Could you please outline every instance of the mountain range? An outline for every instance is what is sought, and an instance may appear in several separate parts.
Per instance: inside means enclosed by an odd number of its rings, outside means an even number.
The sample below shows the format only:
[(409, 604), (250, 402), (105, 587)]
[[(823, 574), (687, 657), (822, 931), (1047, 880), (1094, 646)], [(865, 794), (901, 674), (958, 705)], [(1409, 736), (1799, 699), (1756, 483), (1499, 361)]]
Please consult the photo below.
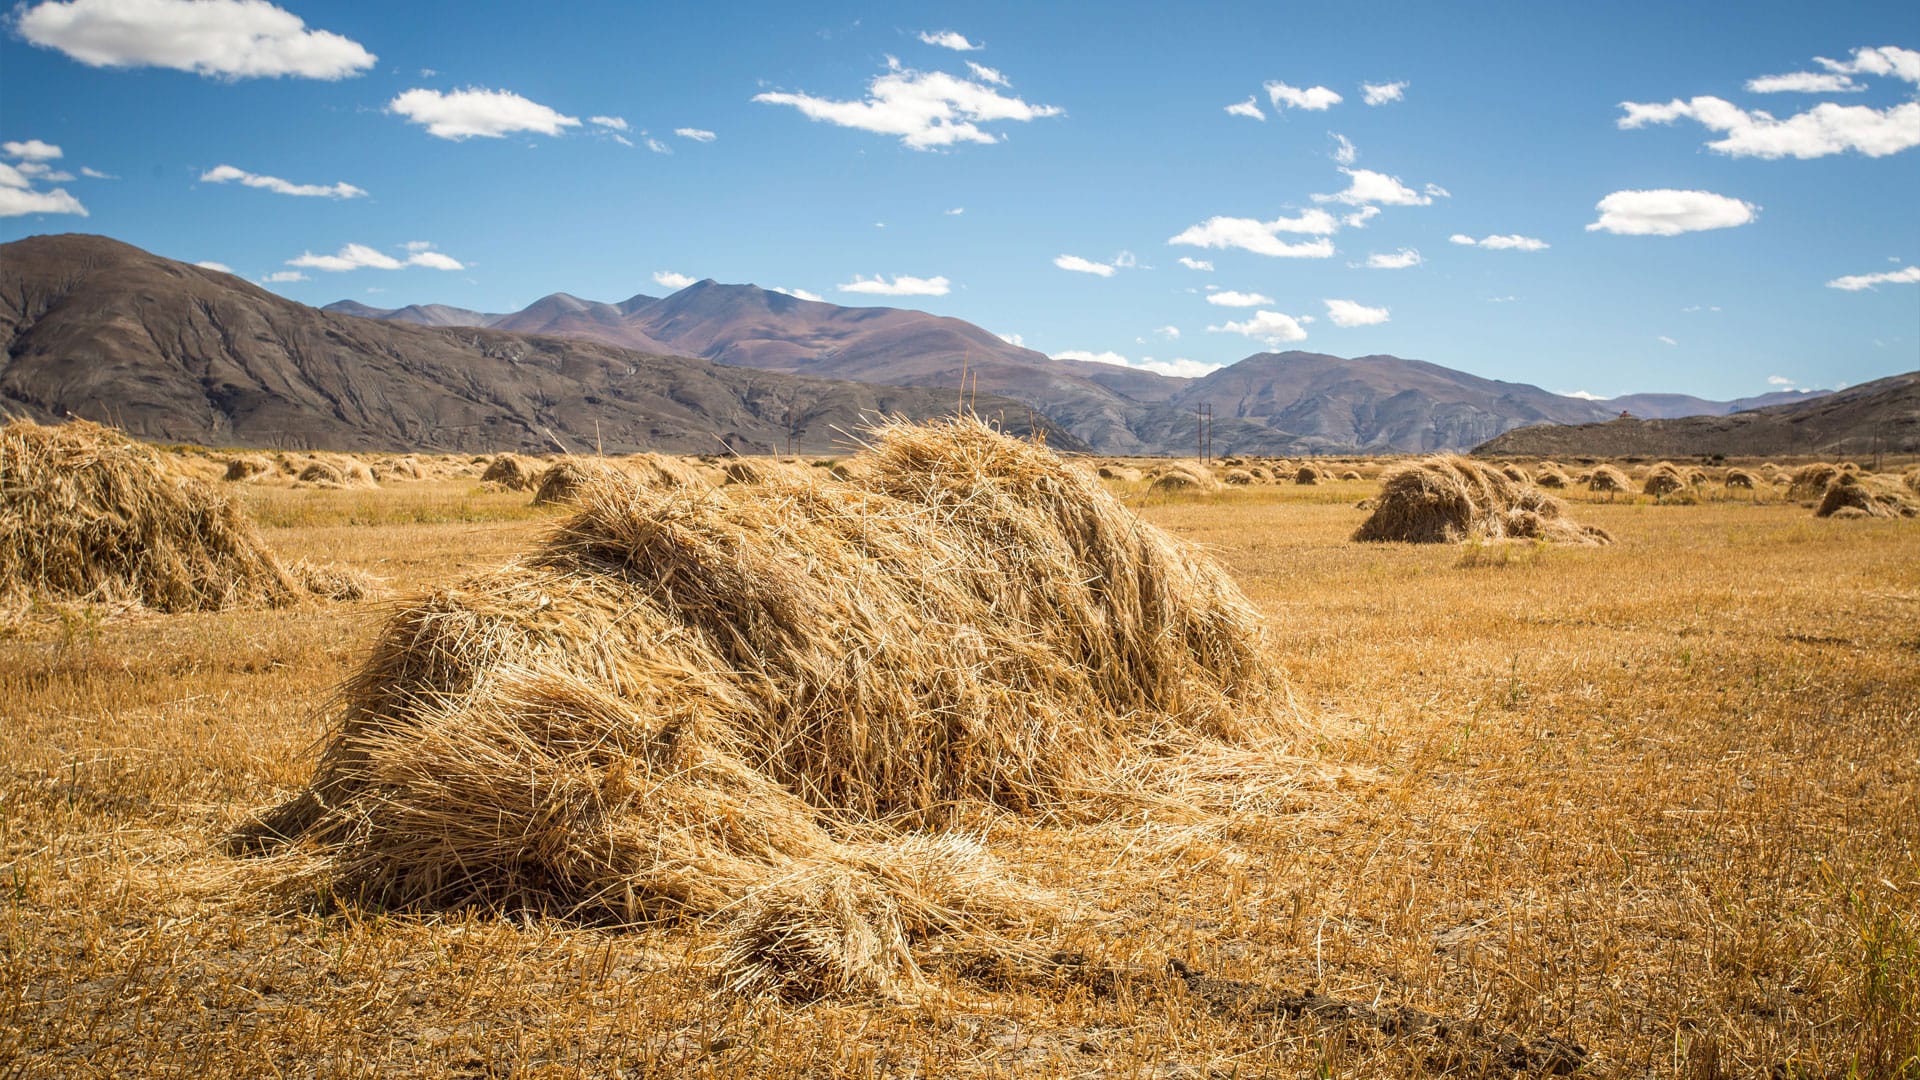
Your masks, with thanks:
[(1597, 402), (1391, 356), (1344, 358), (1308, 352), (1260, 353), (1200, 378), (1177, 378), (1121, 366), (1047, 357), (961, 320), (906, 309), (844, 307), (744, 285), (701, 281), (666, 296), (602, 303), (556, 292), (516, 312), (490, 314), (437, 304), (378, 309), (346, 300), (317, 310), (267, 292), (237, 277), (170, 260), (101, 236), (36, 236), (0, 246), (1, 407), (44, 417), (71, 414), (114, 420), (150, 438), (255, 445), (411, 446), (474, 449), (590, 444), (683, 451), (785, 448), (791, 435), (810, 452), (823, 451), (877, 410), (918, 416), (950, 411), (962, 398), (1012, 428), (1045, 427), (1057, 445), (1114, 454), (1184, 454), (1194, 445), (1197, 408), (1212, 407), (1214, 452), (1248, 454), (1401, 453), (1467, 449), (1521, 426), (1590, 424), (1616, 417), (1623, 401), (1640, 410), (1692, 409), (1715, 414), (1753, 405), (1652, 394)]

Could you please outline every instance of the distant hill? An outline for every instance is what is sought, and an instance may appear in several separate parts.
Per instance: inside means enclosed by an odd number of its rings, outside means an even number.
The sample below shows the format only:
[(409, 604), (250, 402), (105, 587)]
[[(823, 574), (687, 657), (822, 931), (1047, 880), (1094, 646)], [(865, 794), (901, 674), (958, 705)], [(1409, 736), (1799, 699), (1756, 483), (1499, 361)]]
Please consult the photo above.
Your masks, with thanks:
[[(958, 403), (955, 392), (773, 374), (570, 338), (528, 336), (464, 325), (426, 324), (450, 309), (412, 308), (416, 316), (379, 321), (312, 309), (277, 296), (234, 276), (172, 260), (96, 235), (37, 236), (0, 246), (0, 411), (50, 421), (76, 416), (112, 423), (142, 438), (221, 445), (303, 448), (476, 451), (569, 449), (771, 452), (786, 447), (790, 415), (802, 449), (817, 453), (843, 446), (865, 417), (892, 414), (923, 418), (950, 413)], [(1003, 414), (1009, 431), (1027, 431), (1028, 410), (1009, 399), (982, 394), (979, 410)], [(1074, 449), (1080, 444), (1041, 417), (1052, 443)]]
[(1491, 456), (1564, 457), (1686, 457), (1719, 454), (1731, 456), (1864, 456), (1876, 453), (1920, 454), (1920, 372), (1909, 372), (1806, 400), (1720, 416), (1700, 416), (1672, 419), (1625, 419), (1575, 426), (1532, 426), (1508, 432), (1477, 447), (1474, 453)]
[(1832, 392), (1827, 390), (1795, 390), (1776, 392), (1728, 401), (1714, 401), (1688, 395), (1651, 393), (1635, 394), (1595, 402), (1618, 413), (1624, 411), (1639, 419), (1665, 419), (1694, 416), (1715, 416), (1810, 400)]

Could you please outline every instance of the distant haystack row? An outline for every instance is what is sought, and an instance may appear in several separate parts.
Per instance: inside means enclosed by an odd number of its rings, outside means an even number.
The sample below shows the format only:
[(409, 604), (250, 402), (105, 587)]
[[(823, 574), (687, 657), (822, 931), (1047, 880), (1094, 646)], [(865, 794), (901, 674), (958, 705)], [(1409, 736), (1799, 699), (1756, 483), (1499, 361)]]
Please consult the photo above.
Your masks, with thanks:
[(168, 613), (254, 606), (284, 606), (312, 594), (348, 600), (367, 594), (368, 584), (357, 576), (305, 564), (283, 565), (260, 538), (251, 521), (227, 496), (174, 468), (160, 454), (120, 432), (84, 421), (44, 427), (21, 419), (0, 428), (0, 605), (16, 610), (35, 601), (96, 603), (116, 607), (141, 607)]
[(1373, 502), (1372, 513), (1352, 537), (1358, 541), (1396, 541), (1420, 543), (1456, 543), (1470, 538), (1484, 540), (1529, 539), (1588, 545), (1611, 543), (1611, 537), (1598, 527), (1582, 526), (1566, 517), (1562, 503), (1529, 484), (1516, 482), (1495, 467), (1464, 457), (1450, 455), (1434, 457), (1395, 468), (1385, 476), (1381, 492)]
[(851, 482), (821, 483), (819, 469), (777, 470), (746, 484), (658, 486), (608, 468), (574, 490), (579, 509), (521, 559), (447, 586), (395, 614), (345, 694), (346, 708), (305, 795), (270, 814), (247, 842), (295, 845), (322, 857), (324, 877), (296, 884), (402, 904), (508, 903), (636, 920), (681, 913), (720, 919), (730, 936), (725, 965), (732, 984), (812, 993), (848, 989), (912, 992), (920, 980), (911, 944), (932, 933), (962, 934), (991, 949), (1006, 927), (1044, 918), (1050, 901), (1014, 880), (971, 840), (933, 832), (967, 800), (1025, 813), (1111, 784), (1152, 746), (1270, 731), (1273, 696), (1258, 617), (1222, 570), (1123, 508), (1094, 475), (972, 421), (882, 427)]

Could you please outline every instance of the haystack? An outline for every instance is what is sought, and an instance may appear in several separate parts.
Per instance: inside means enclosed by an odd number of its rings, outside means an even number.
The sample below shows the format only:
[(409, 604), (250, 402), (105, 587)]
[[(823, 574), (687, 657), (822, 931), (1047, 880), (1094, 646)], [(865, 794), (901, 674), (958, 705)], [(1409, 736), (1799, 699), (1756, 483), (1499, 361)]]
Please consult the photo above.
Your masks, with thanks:
[(1678, 492), (1688, 486), (1688, 478), (1672, 463), (1661, 461), (1651, 468), (1643, 484), (1642, 490), (1644, 494), (1660, 497)]
[(1231, 486), (1246, 486), (1253, 483), (1253, 476), (1249, 471), (1239, 468), (1227, 469), (1222, 481)]
[(1251, 477), (1256, 481), (1262, 483), (1267, 483), (1273, 481), (1273, 476), (1265, 466), (1255, 465), (1249, 467), (1248, 471)]
[(1598, 528), (1579, 525), (1565, 516), (1563, 503), (1529, 485), (1517, 484), (1489, 465), (1456, 455), (1442, 455), (1398, 467), (1387, 474), (1372, 513), (1353, 535), (1355, 541), (1396, 541), (1422, 543), (1454, 543), (1471, 537), (1485, 540), (1535, 539), (1578, 544), (1603, 544), (1611, 542), (1610, 536)]
[(1566, 474), (1554, 468), (1543, 467), (1537, 475), (1534, 482), (1538, 487), (1550, 489), (1563, 489), (1569, 486), (1572, 482)]
[(1920, 494), (1920, 468), (1915, 468), (1904, 474), (1903, 481), (1907, 488), (1917, 494)]
[(1724, 479), (1725, 486), (1730, 489), (1752, 490), (1756, 488), (1756, 477), (1749, 471), (1737, 467), (1728, 469)]
[(1311, 464), (1302, 464), (1294, 474), (1294, 482), (1299, 485), (1313, 485), (1318, 483), (1326, 474)]
[(540, 471), (539, 462), (511, 453), (501, 453), (490, 460), (481, 476), (482, 483), (495, 483), (509, 490), (521, 491), (532, 488)]
[(1363, 479), (1363, 475), (1357, 470), (1349, 470), (1341, 474), (1340, 479), (1344, 481), (1359, 481)]
[(1190, 491), (1204, 491), (1214, 488), (1216, 484), (1210, 471), (1191, 463), (1175, 461), (1156, 467), (1147, 474), (1149, 481), (1149, 491), (1153, 493), (1168, 493)]
[(1838, 466), (1828, 463), (1813, 463), (1796, 468), (1792, 473), (1787, 492), (1788, 498), (1796, 500), (1812, 500), (1822, 498), (1832, 482), (1840, 476), (1842, 471)]
[(577, 501), (580, 492), (598, 473), (613, 471), (611, 466), (602, 461), (565, 458), (549, 466), (538, 474), (532, 505), (572, 504)]
[(226, 494), (174, 470), (162, 456), (120, 432), (82, 420), (49, 427), (19, 419), (0, 429), (0, 601), (14, 607), (35, 599), (145, 607), (164, 612), (215, 610), (241, 606), (280, 606), (296, 601), (304, 592), (259, 537), (252, 523)]
[(1599, 465), (1588, 474), (1585, 484), (1589, 490), (1599, 492), (1620, 492), (1628, 490), (1630, 482), (1627, 476), (1617, 467), (1610, 465)]
[(709, 486), (709, 479), (698, 468), (679, 457), (651, 452), (628, 455), (617, 462), (620, 467), (643, 482), (660, 487)]
[(1526, 470), (1517, 464), (1507, 463), (1501, 467), (1500, 471), (1505, 476), (1516, 483), (1529, 484), (1533, 482)]
[(298, 481), (324, 487), (368, 487), (377, 486), (377, 481), (364, 463), (346, 455), (314, 455), (302, 465), (297, 476)]
[(1828, 486), (1815, 512), (1815, 517), (1830, 517), (1847, 508), (1858, 510), (1862, 515), (1879, 518), (1920, 517), (1920, 500), (1915, 500), (1910, 489), (1896, 479), (1886, 476), (1840, 472), (1836, 479)]
[(443, 587), (393, 617), (344, 693), (345, 708), (306, 794), (266, 817), (254, 839), (287, 841), (322, 858), (323, 877), (300, 884), (387, 903), (512, 905), (630, 920), (691, 915), (719, 920), (732, 984), (799, 991), (911, 990), (919, 975), (910, 946), (932, 933), (997, 936), (1048, 911), (1044, 896), (1020, 884), (974, 843), (938, 830), (967, 801), (1023, 813), (1104, 785), (1153, 746), (1260, 731), (1273, 700), (1257, 616), (1220, 569), (1128, 511), (1089, 473), (971, 420), (877, 430), (863, 482), (823, 485), (810, 470), (731, 487), (658, 489), (611, 473), (587, 485), (578, 512), (508, 566)]
[(251, 454), (236, 456), (228, 461), (224, 475), (225, 481), (242, 482), (263, 478), (275, 472), (275, 463), (264, 455)]

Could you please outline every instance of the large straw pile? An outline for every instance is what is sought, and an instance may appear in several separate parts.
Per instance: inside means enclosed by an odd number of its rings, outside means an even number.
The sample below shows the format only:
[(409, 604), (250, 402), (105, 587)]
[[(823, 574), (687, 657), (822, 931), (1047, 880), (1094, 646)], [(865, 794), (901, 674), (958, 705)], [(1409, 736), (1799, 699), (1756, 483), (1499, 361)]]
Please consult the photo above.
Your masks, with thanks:
[(1822, 498), (1832, 483), (1843, 474), (1840, 467), (1830, 463), (1811, 463), (1797, 468), (1792, 472), (1787, 493), (1788, 498), (1796, 500), (1810, 500)]
[(1470, 538), (1486, 540), (1535, 539), (1578, 544), (1610, 544), (1610, 536), (1598, 528), (1579, 525), (1564, 516), (1564, 507), (1558, 500), (1529, 485), (1515, 483), (1496, 468), (1458, 455), (1442, 455), (1397, 467), (1386, 475), (1369, 517), (1352, 536), (1355, 541), (1396, 541), (1422, 543), (1454, 543)]
[(275, 558), (246, 517), (226, 495), (171, 468), (159, 454), (117, 431), (81, 420), (50, 427), (19, 419), (0, 429), (0, 603), (13, 608), (35, 599), (143, 607), (170, 612), (291, 603), (303, 594), (304, 588)]
[(1859, 516), (1891, 518), (1920, 516), (1920, 500), (1915, 499), (1911, 490), (1900, 480), (1890, 476), (1867, 475), (1839, 472), (1827, 488), (1815, 512), (1817, 517), (1832, 517), (1850, 508), (1859, 512)]
[(1642, 489), (1643, 493), (1658, 498), (1683, 490), (1688, 486), (1688, 478), (1679, 468), (1668, 462), (1662, 461), (1652, 467), (1644, 481)]
[(1627, 490), (1630, 482), (1625, 473), (1615, 466), (1602, 464), (1593, 469), (1584, 482), (1589, 490), (1597, 492), (1619, 492)]
[(503, 453), (490, 460), (481, 476), (481, 481), (498, 484), (510, 490), (527, 490), (533, 487), (541, 470), (540, 462), (511, 453)]
[(808, 470), (732, 487), (662, 489), (610, 474), (583, 489), (580, 510), (514, 563), (444, 587), (395, 614), (345, 693), (345, 709), (306, 794), (267, 816), (255, 838), (288, 838), (323, 859), (325, 888), (388, 903), (519, 905), (628, 919), (677, 914), (718, 917), (730, 933), (729, 971), (737, 984), (801, 990), (902, 989), (918, 979), (908, 943), (934, 931), (978, 933), (1032, 917), (1041, 899), (1009, 880), (975, 844), (935, 831), (969, 800), (1025, 812), (1102, 787), (1156, 743), (1235, 737), (1265, 725), (1272, 692), (1257, 617), (1222, 571), (1126, 510), (1091, 474), (970, 420), (880, 428), (860, 482), (821, 485)]

